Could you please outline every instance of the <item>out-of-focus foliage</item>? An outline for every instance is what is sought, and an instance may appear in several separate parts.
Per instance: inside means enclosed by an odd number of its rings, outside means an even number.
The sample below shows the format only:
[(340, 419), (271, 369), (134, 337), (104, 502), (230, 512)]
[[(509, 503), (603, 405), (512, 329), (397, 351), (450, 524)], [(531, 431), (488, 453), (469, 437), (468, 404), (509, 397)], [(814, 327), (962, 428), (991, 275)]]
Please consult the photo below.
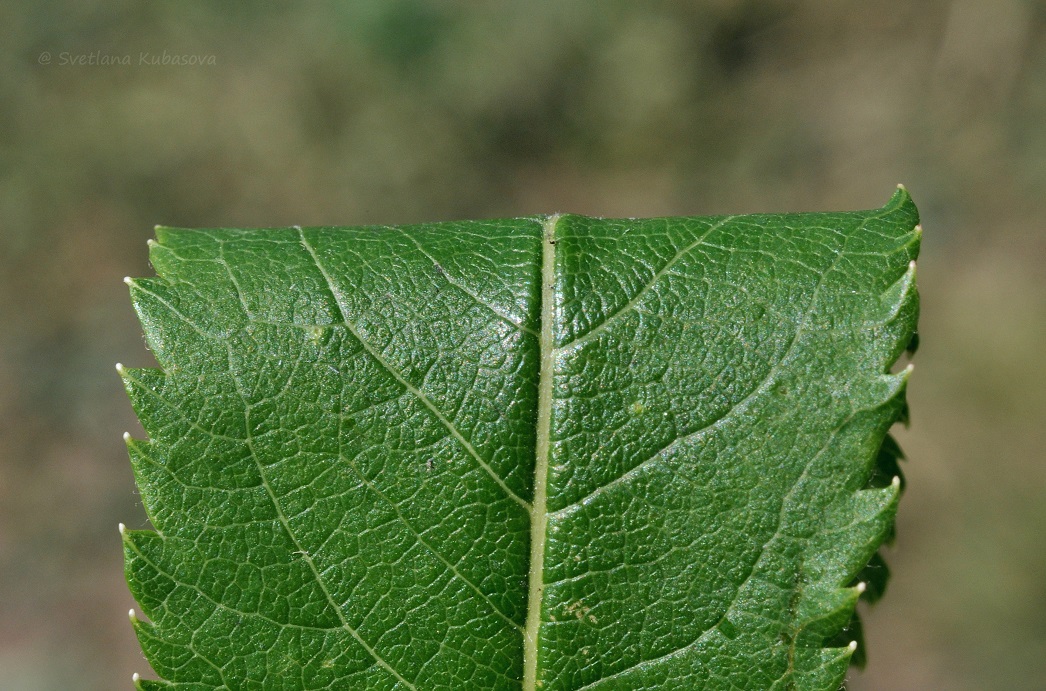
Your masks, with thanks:
[[(894, 184), (904, 181), (919, 200), (927, 235), (920, 264), (922, 346), (909, 393), (916, 416), (906, 436), (908, 493), (900, 514), (890, 595), (864, 618), (873, 661), (866, 673), (853, 673), (851, 689), (1018, 688), (1046, 676), (1046, 515), (1044, 463), (1046, 288), (1042, 275), (1046, 194), (1046, 5), (1034, 0), (872, 0), (868, 2), (705, 0), (468, 3), (415, 0), (368, 0), (349, 3), (33, 3), (17, 0), (0, 5), (0, 516), (0, 689), (121, 689), (132, 671), (146, 671), (124, 614), (131, 604), (122, 576), (116, 520), (139, 511), (119, 432), (137, 429), (111, 364), (149, 365), (120, 277), (146, 274), (144, 243), (155, 223), (186, 226), (392, 223), (561, 211), (620, 216), (874, 207)], [(212, 56), (204, 66), (140, 64), (168, 56)]]

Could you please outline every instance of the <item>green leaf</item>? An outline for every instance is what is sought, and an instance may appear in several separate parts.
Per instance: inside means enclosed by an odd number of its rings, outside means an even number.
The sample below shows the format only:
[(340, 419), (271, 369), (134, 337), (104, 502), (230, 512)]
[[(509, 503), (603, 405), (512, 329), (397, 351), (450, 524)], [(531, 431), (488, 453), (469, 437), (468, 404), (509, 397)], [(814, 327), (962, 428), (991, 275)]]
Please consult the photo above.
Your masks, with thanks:
[(162, 369), (120, 369), (149, 441), (127, 440), (134, 471), (154, 531), (124, 531), (128, 582), (148, 621), (131, 616), (144, 652), (162, 681), (137, 681), (141, 689), (837, 689), (861, 631), (852, 616), (866, 577), (879, 595), (887, 573), (875, 550), (891, 534), (899, 488), (897, 447), (885, 435), (903, 412), (907, 370), (891, 375), (890, 367), (913, 339), (917, 310), (913, 268), (920, 237), (915, 206), (902, 188), (883, 209), (865, 212), (626, 220), (563, 216), (396, 227), (158, 230), (149, 255), (159, 277), (127, 281), (149, 343)]

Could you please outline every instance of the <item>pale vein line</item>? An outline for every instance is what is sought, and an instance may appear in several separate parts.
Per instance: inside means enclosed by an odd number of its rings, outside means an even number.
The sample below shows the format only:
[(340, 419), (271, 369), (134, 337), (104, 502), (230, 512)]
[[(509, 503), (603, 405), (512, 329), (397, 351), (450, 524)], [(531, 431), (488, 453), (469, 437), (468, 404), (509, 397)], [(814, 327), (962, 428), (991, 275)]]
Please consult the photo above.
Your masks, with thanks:
[[(198, 422), (191, 419), (181, 407), (168, 400), (132, 374), (136, 370), (124, 367), (120, 367), (119, 372), (125, 380), (133, 382), (139, 386), (141, 391), (146, 393), (177, 413), (188, 426), (213, 439), (220, 439), (242, 444), (243, 439), (215, 432), (204, 427)], [(151, 368), (141, 368), (147, 370)]]
[[(372, 658), (391, 675), (411, 689), (416, 691), (416, 687), (399, 674), (362, 636), (349, 622), (341, 607), (334, 599), (312, 557), (297, 538), (283, 509), (267, 477), (260, 459), (255, 448), (251, 428), (251, 405), (238, 379), (235, 375), (232, 363), (232, 347), (227, 343), (228, 367), (239, 396), (244, 404), (245, 442), (263, 485), (277, 515), (278, 520), (289, 538), (295, 547), (295, 554), (299, 554), (312, 573), (318, 586), (335, 612), (343, 627)], [(234, 289), (239, 292), (238, 286), (234, 281)], [(244, 297), (239, 295), (242, 303)]]
[(219, 337), (206, 332), (198, 326), (178, 309), (167, 300), (155, 292), (144, 287), (139, 279), (128, 278), (124, 280), (126, 284), (142, 292), (151, 296), (170, 310), (170, 312), (179, 318), (202, 337), (213, 340)]
[(563, 350), (581, 345), (593, 338), (610, 324), (629, 312), (660, 279), (668, 271), (682, 258), (704, 243), (707, 237), (727, 223), (736, 218), (736, 216), (727, 216), (712, 225), (699, 237), (689, 245), (675, 255), (660, 269), (649, 280), (625, 305), (615, 312), (607, 316), (604, 320), (584, 334), (575, 338), (570, 341), (559, 346), (556, 350)]
[[(178, 643), (165, 639), (161, 634), (158, 626), (154, 623), (147, 623), (135, 618), (132, 611), (132, 625), (136, 622), (140, 625), (144, 625), (143, 628), (148, 636), (167, 645), (184, 647), (215, 670), (225, 688), (230, 688), (221, 667), (206, 655), (198, 650), (193, 642), (195, 636), (191, 637), (188, 643)], [(171, 578), (176, 583), (180, 583), (174, 576), (157, 567), (140, 552), (134, 544), (125, 538), (125, 541), (145, 563), (155, 568), (158, 572)], [(145, 613), (151, 618), (151, 614)]]
[(332, 278), (320, 261), (318, 255), (307, 240), (302, 229), (298, 228), (302, 246), (311, 256), (315, 265), (326, 281), (330, 292), (341, 313), (345, 326), (372, 358), (387, 371), (416, 398), (422, 402), (505, 493), (510, 498), (528, 512), (531, 508), (531, 504), (517, 495), (481, 456), (475, 448), (456, 427), (432, 402), (421, 390), (414, 386), (400, 373), (366, 340), (362, 336), (351, 322), (347, 311)]
[(753, 399), (764, 392), (773, 381), (779, 370), (790, 356), (800, 332), (796, 331), (784, 355), (771, 369), (763, 380), (752, 391), (722, 414), (719, 418), (699, 429), (676, 438), (666, 445), (618, 477), (597, 488), (584, 497), (553, 512), (551, 516), (558, 517), (577, 509), (593, 499), (616, 486), (627, 482), (635, 478), (645, 469), (659, 460), (677, 446), (715, 429), (726, 423), (735, 413), (743, 408)]
[(735, 413), (743, 408), (753, 399), (765, 391), (776, 375), (778, 370), (786, 361), (798, 336), (797, 332), (782, 359), (774, 365), (763, 380), (752, 391), (722, 414), (719, 418), (701, 428), (674, 439), (669, 443), (618, 477), (597, 488), (584, 497), (555, 511), (551, 516), (561, 516), (583, 505), (617, 485), (627, 482), (636, 477), (646, 468), (657, 461), (677, 446), (713, 430), (726, 423)]
[[(465, 576), (438, 551), (426, 541), (422, 535), (403, 514), (398, 505), (365, 476), (354, 460), (347, 457), (344, 453), (344, 440), (343, 427), (346, 417), (339, 413), (338, 455), (341, 460), (351, 467), (359, 479), (384, 501), (389, 504), (407, 530), (414, 535), (416, 540), (440, 561), (455, 576), (463, 582), (482, 598), (495, 613), (514, 628), (522, 632), (522, 627), (501, 610), (481, 589)], [(344, 385), (339, 389), (339, 411), (344, 410)]]
[(441, 275), (451, 284), (466, 294), (476, 303), (486, 308), (501, 320), (520, 330), (535, 336), (540, 335), (536, 331), (518, 322), (482, 299), (458, 281), (444, 270), (430, 253), (426, 251), (419, 241), (399, 226), (390, 226), (389, 228), (397, 231), (412, 242), (424, 256), (433, 262), (434, 266), (440, 267)]
[(535, 691), (542, 682), (537, 677), (539, 642), (544, 587), (543, 578), (545, 547), (547, 536), (547, 478), (551, 451), (550, 442), (555, 356), (553, 327), (555, 314), (556, 281), (555, 262), (555, 230), (559, 217), (558, 213), (545, 220), (542, 242), (540, 367), (539, 371), (535, 461), (534, 502), (530, 512), (531, 524), (530, 536), (531, 540), (530, 566), (528, 576), (528, 610), (524, 640), (524, 672), (523, 691)]
[[(128, 544), (141, 560), (161, 574), (166, 576), (176, 583), (190, 588), (202, 598), (218, 609), (233, 613), (239, 616), (257, 619), (276, 626), (306, 631), (314, 631), (327, 634), (338, 630), (342, 627), (319, 627), (280, 621), (264, 615), (259, 612), (253, 612), (236, 609), (216, 600), (198, 586), (180, 581), (175, 573), (167, 570), (153, 560), (146, 556), (133, 541), (127, 540)], [(171, 539), (164, 536), (164, 540)]]
[(250, 407), (241, 391), (241, 396), (247, 404), (245, 408), (245, 420), (248, 427), (246, 443), (251, 456), (255, 463), (259, 476), (276, 512), (278, 521), (295, 547), (295, 554), (300, 556), (312, 572), (317, 584), (330, 605), (336, 613), (343, 627), (376, 662), (389, 673), (409, 688), (416, 691), (416, 687), (399, 674), (361, 635), (349, 622), (341, 607), (334, 599), (312, 557), (296, 537), (276, 495), (269, 482), (255, 449), (250, 431)]

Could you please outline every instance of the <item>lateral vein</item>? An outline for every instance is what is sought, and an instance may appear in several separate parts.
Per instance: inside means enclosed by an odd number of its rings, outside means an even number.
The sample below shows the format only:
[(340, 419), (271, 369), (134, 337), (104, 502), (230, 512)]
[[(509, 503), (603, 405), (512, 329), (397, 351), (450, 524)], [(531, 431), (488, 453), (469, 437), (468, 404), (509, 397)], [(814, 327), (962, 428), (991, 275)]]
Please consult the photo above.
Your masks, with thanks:
[(327, 286), (341, 313), (345, 327), (377, 363), (388, 372), (429, 410), (506, 494), (511, 499), (527, 511), (531, 511), (531, 504), (516, 494), (482, 457), (475, 448), (454, 425), (423, 392), (412, 384), (377, 351), (358, 331), (352, 322), (335, 286), (332, 278), (323, 265), (314, 249), (307, 240), (302, 229), (298, 228), (302, 246), (311, 256), (315, 265), (325, 279)]
[(661, 268), (652, 277), (626, 304), (585, 333), (559, 346), (557, 350), (565, 350), (569, 348), (578, 346), (590, 340), (616, 320), (628, 313), (657, 282), (681, 259), (689, 254), (698, 247), (704, 244), (706, 239), (715, 231), (736, 218), (736, 216), (726, 216), (710, 226), (699, 237), (686, 247), (678, 252)]
[[(351, 625), (342, 608), (337, 602), (312, 557), (305, 548), (293, 530), (288, 517), (268, 478), (254, 444), (253, 436), (251, 432), (251, 405), (237, 377), (233, 375), (233, 379), (239, 395), (244, 404), (244, 414), (246, 433), (245, 444), (254, 463), (263, 487), (276, 513), (277, 519), (287, 536), (295, 547), (295, 553), (301, 556), (312, 574), (320, 590), (340, 621), (344, 630), (371, 656), (380, 667), (409, 689), (416, 691), (416, 686), (403, 677), (362, 635), (356, 628)], [(228, 355), (231, 361), (233, 351), (229, 348)], [(234, 371), (230, 364), (229, 373)]]
[[(535, 336), (540, 336), (537, 332), (504, 313), (494, 306), (482, 299), (474, 292), (448, 273), (441, 266), (440, 271), (445, 280), (472, 299), (475, 303), (485, 308), (496, 316), (500, 320), (519, 330)], [(431, 261), (436, 266), (440, 266), (436, 260), (415, 237), (408, 233), (398, 226), (389, 226), (388, 228), (396, 231), (409, 240), (417, 247), (418, 251)]]

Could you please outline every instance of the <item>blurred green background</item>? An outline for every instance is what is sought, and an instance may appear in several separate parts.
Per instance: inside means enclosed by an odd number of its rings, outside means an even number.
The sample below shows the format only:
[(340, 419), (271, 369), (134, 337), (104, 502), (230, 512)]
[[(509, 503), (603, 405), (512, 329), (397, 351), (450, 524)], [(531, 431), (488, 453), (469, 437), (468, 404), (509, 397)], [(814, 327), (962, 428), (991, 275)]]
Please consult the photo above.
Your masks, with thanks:
[(851, 675), (850, 689), (1046, 689), (1046, 362), (1046, 234), (1046, 4), (1029, 0), (832, 0), (563, 1), (359, 0), (355, 2), (15, 2), (0, 8), (0, 690), (129, 689), (131, 672), (149, 673), (125, 616), (133, 604), (124, 584), (117, 522), (145, 525), (120, 434), (141, 434), (112, 364), (150, 365), (121, 277), (150, 274), (145, 245), (155, 223), (184, 226), (395, 223), (568, 211), (609, 217), (878, 207), (904, 181), (921, 208), (926, 233), (919, 275), (923, 298), (922, 343), (910, 389), (914, 424), (898, 438), (911, 458), (897, 541), (887, 555), (895, 575), (886, 599), (866, 613), (869, 668)]

